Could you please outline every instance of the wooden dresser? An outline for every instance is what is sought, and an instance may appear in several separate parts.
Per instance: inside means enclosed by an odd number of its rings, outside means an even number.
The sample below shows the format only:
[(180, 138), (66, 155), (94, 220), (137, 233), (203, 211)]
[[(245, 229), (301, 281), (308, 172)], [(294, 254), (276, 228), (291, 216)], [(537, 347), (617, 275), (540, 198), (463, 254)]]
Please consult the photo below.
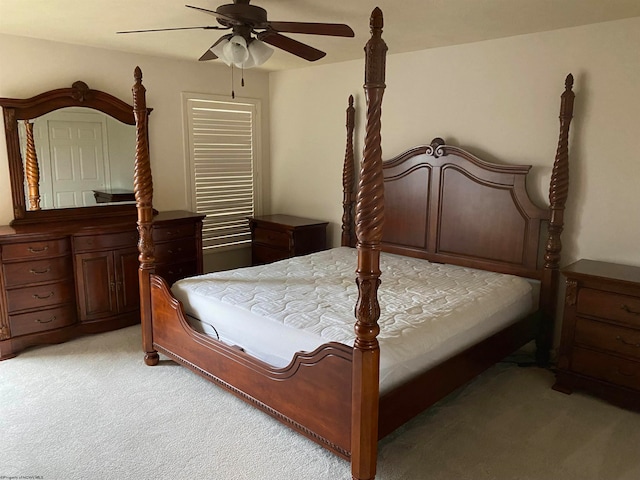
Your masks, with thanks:
[[(134, 324), (140, 321), (139, 311), (137, 230), (135, 217), (128, 216), (46, 224), (0, 227), (0, 359), (11, 358), (26, 347), (42, 344), (59, 343), (83, 334), (98, 333)], [(154, 217), (153, 238), (161, 247), (156, 269), (170, 283), (184, 276), (202, 273), (202, 215), (181, 211), (161, 213)]]
[(569, 394), (575, 389), (588, 391), (625, 407), (640, 409), (640, 267), (635, 267), (588, 260), (581, 260), (563, 269), (566, 280), (565, 307), (556, 381), (553, 389)]
[(316, 220), (286, 215), (268, 215), (251, 217), (249, 221), (252, 237), (252, 264), (256, 265), (268, 263), (283, 259), (312, 253), (326, 249), (326, 228), (329, 223)]

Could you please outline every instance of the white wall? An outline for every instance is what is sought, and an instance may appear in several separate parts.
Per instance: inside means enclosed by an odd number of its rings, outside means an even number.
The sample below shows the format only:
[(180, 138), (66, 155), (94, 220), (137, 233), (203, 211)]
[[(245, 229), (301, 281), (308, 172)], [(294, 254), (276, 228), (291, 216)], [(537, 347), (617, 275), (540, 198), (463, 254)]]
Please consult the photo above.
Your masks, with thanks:
[[(147, 90), (147, 105), (154, 109), (149, 120), (150, 148), (154, 186), (154, 206), (160, 210), (188, 209), (190, 205), (185, 174), (186, 161), (182, 130), (183, 126), (181, 92), (205, 93), (230, 96), (231, 88), (231, 73), (229, 68), (219, 64), (182, 61), (65, 44), (0, 34), (0, 97), (27, 98), (51, 89), (70, 87), (75, 80), (83, 80), (90, 88), (105, 91), (132, 104), (133, 69), (139, 65), (143, 73), (143, 83)], [(235, 85), (236, 96), (261, 99), (262, 103), (263, 155), (268, 167), (269, 145), (269, 78), (268, 73), (251, 70), (245, 72), (245, 88)], [(0, 198), (0, 224), (6, 224), (13, 220), (5, 136), (0, 134)], [(269, 174), (268, 168), (263, 171), (263, 188), (268, 198)], [(208, 261), (208, 268), (216, 268), (215, 262)]]
[[(640, 47), (640, 18), (471, 44), (395, 55), (391, 44), (387, 61), (387, 88), (383, 105), (383, 156), (387, 159), (414, 145), (428, 143), (436, 135), (488, 159), (533, 165), (533, 178), (528, 190), (537, 202), (547, 202), (549, 178), (557, 144), (559, 104), (566, 74), (572, 72), (575, 77), (576, 102), (570, 142), (571, 172), (570, 196), (566, 213), (563, 265), (582, 257), (640, 265), (640, 158), (640, 61), (637, 53)], [(365, 105), (362, 92), (363, 60), (271, 73), (271, 135), (272, 213), (287, 213), (330, 221), (333, 245), (339, 244), (342, 193), (341, 182), (347, 96), (355, 93), (358, 112), (356, 156), (361, 157)], [(402, 27), (386, 24), (385, 30)]]

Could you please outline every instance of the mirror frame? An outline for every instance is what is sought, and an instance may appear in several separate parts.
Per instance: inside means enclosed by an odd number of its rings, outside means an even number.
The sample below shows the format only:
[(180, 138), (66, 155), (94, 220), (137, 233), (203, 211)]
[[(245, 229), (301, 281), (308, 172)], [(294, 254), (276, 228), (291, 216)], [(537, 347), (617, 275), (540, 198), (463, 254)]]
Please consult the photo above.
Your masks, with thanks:
[[(136, 215), (136, 206), (132, 204), (122, 205), (108, 205), (38, 210), (26, 210), (26, 194), (24, 186), (25, 174), (19, 139), (18, 121), (33, 119), (61, 108), (70, 107), (81, 107), (90, 108), (104, 113), (127, 125), (135, 125), (133, 106), (105, 92), (90, 89), (83, 81), (75, 81), (71, 88), (63, 88), (49, 91), (27, 99), (0, 98), (0, 105), (3, 111), (14, 216), (13, 224), (20, 224), (92, 218), (97, 215), (104, 216)], [(132, 166), (136, 152), (132, 152)], [(152, 109), (148, 107), (147, 114), (151, 113)]]

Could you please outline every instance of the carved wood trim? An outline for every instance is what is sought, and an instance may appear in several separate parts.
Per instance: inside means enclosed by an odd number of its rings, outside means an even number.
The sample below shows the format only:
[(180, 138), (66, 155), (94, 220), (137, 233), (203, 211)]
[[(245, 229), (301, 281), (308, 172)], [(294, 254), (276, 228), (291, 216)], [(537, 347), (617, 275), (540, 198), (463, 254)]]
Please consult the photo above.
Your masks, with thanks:
[(573, 279), (566, 279), (566, 289), (565, 302), (567, 306), (572, 306), (576, 305), (577, 301), (577, 292), (578, 282)]
[(25, 172), (27, 181), (29, 200), (29, 210), (40, 210), (40, 195), (39, 188), (40, 174), (38, 161), (33, 134), (33, 123), (28, 120), (24, 120), (24, 123), (26, 131), (26, 139)]
[(343, 205), (342, 228), (342, 233), (341, 246), (354, 246), (353, 219), (354, 192), (355, 172), (354, 163), (353, 136), (355, 124), (355, 112), (353, 95), (349, 95), (349, 100), (348, 107), (346, 111), (346, 128), (347, 132), (346, 143), (346, 148), (343, 169)]
[(355, 311), (356, 316), (353, 367), (352, 394), (352, 477), (357, 480), (374, 478), (376, 470), (379, 402), (379, 346), (377, 338), (380, 328), (378, 322), (380, 311), (377, 295), (380, 272), (380, 246), (384, 221), (384, 183), (381, 146), (381, 107), (385, 86), (385, 67), (387, 47), (382, 37), (383, 19), (382, 11), (376, 7), (370, 17), (371, 37), (365, 48), (365, 83), (364, 87), (367, 106), (364, 150), (356, 203), (356, 233), (358, 254), (357, 281), (359, 293)]

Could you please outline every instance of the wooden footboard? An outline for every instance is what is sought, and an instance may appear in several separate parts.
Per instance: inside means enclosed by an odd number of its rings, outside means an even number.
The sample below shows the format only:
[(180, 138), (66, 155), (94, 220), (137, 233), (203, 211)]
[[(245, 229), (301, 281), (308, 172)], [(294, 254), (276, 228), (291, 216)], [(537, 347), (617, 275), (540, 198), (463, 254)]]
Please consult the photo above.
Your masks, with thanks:
[(274, 368), (235, 348), (193, 330), (187, 322), (180, 302), (172, 296), (163, 278), (152, 274), (150, 280), (153, 348), (227, 390), (344, 458), (350, 458), (351, 378), (352, 349), (340, 343), (329, 343), (321, 346), (313, 352), (296, 354), (290, 364), (284, 368)]

